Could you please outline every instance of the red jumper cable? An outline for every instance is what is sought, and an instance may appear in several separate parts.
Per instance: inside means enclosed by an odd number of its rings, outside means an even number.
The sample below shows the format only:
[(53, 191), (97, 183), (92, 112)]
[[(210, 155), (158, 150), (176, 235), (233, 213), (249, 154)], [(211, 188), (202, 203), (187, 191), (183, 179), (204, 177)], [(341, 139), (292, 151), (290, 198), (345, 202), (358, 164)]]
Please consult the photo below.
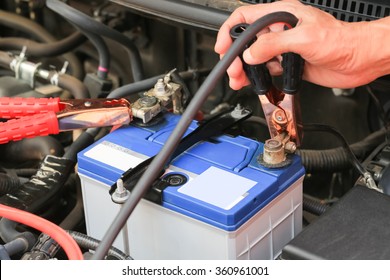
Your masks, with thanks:
[(9, 120), (5, 122), (0, 122), (0, 145), (12, 141), (16, 141), (37, 136), (45, 136), (51, 134), (57, 134), (62, 131), (72, 130), (93, 127), (115, 126), (130, 123), (133, 117), (130, 103), (126, 98), (114, 99), (82, 99), (60, 100), (60, 98), (44, 98), (2, 97), (0, 100), (0, 118)]

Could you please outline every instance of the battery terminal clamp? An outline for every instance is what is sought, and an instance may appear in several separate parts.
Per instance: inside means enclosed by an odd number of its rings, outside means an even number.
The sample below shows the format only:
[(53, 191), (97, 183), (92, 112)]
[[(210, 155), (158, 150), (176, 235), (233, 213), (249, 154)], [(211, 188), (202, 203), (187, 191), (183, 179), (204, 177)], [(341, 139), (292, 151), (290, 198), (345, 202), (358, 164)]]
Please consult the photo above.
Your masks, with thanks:
[(184, 110), (182, 99), (182, 86), (178, 84), (171, 81), (171, 74), (177, 69), (173, 69), (162, 78), (157, 80), (157, 81), (153, 88), (144, 93), (144, 96), (140, 98), (132, 104), (132, 110), (134, 117), (142, 120), (143, 124), (147, 124), (159, 114), (164, 109), (172, 109), (173, 114), (182, 114)]
[[(264, 150), (262, 154), (258, 157), (258, 162), (268, 168), (279, 168), (290, 164), (291, 160), (289, 155), (294, 153), (301, 143), (302, 137), (302, 131), (300, 105), (298, 92), (301, 84), (304, 65), (304, 61), (298, 54), (292, 53), (288, 53), (282, 54), (283, 80), (283, 89), (278, 89), (273, 83), (271, 75), (265, 63), (254, 65), (250, 65), (244, 62), (241, 52), (240, 57), (242, 61), (244, 70), (255, 92), (258, 96), (267, 122), (271, 138), (265, 141)], [(249, 25), (245, 23), (241, 23), (234, 26), (230, 31), (230, 35), (233, 40), (237, 39), (246, 29)], [(297, 21), (292, 23), (285, 23), (285, 29), (295, 26)], [(248, 48), (255, 42), (257, 38), (253, 38), (244, 48)], [(274, 23), (282, 22), (277, 18), (275, 18)]]

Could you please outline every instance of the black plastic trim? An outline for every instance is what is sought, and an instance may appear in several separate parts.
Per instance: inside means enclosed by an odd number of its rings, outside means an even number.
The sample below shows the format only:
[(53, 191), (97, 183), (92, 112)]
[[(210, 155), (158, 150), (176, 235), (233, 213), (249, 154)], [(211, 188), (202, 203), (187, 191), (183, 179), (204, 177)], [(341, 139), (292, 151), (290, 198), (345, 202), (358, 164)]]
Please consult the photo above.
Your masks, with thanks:
[(230, 12), (187, 2), (170, 0), (155, 0), (151, 1), (139, 0), (111, 0), (111, 2), (133, 9), (137, 11), (180, 23), (194, 27), (216, 31), (217, 31), (230, 14)]

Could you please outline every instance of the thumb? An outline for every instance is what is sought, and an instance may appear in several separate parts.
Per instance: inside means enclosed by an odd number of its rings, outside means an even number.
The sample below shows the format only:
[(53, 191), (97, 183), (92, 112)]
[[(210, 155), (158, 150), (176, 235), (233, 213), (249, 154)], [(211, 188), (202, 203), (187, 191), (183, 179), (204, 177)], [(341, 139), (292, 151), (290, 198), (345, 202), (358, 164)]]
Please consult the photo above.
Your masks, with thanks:
[(251, 47), (244, 51), (243, 56), (245, 62), (249, 64), (257, 64), (264, 63), (268, 61), (277, 56), (287, 52), (296, 52), (294, 49), (294, 40), (289, 29), (288, 31), (278, 32), (272, 32), (263, 34), (253, 43)]

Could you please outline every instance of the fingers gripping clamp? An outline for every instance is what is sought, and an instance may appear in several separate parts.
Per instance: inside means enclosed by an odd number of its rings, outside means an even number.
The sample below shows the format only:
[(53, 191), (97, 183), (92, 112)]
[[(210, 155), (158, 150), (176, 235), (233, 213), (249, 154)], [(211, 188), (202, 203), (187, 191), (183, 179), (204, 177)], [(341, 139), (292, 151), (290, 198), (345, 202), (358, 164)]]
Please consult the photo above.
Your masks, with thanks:
[[(301, 84), (304, 65), (304, 61), (299, 54), (290, 52), (288, 53), (282, 54), (283, 80), (283, 92), (290, 94), (294, 94), (298, 92)], [(265, 94), (271, 90), (272, 84), (272, 77), (265, 63), (254, 65), (247, 64), (243, 59), (241, 53), (240, 57), (242, 61), (244, 70), (256, 93), (259, 94)], [(234, 26), (230, 31), (230, 35), (233, 40), (237, 39), (246, 29), (250, 25), (245, 23), (241, 23)], [(256, 41), (256, 37), (245, 46), (248, 48)]]
[[(273, 84), (271, 75), (265, 63), (254, 65), (250, 65), (244, 62), (242, 52), (240, 56), (242, 61), (244, 70), (256, 94), (258, 94), (267, 122), (270, 131), (271, 139), (266, 141), (263, 155), (259, 161), (262, 164), (268, 167), (280, 167), (290, 163), (285, 153), (294, 153), (297, 147), (300, 145), (302, 134), (300, 123), (300, 112), (299, 99), (297, 94), (301, 85), (304, 65), (304, 61), (299, 54), (289, 52), (282, 55), (283, 79), (283, 84), (282, 89), (277, 89)], [(249, 25), (245, 23), (240, 23), (230, 30), (231, 39), (235, 40), (246, 30)], [(244, 48), (248, 48), (255, 42), (257, 38), (253, 38)], [(275, 23), (280, 22), (275, 19)]]

